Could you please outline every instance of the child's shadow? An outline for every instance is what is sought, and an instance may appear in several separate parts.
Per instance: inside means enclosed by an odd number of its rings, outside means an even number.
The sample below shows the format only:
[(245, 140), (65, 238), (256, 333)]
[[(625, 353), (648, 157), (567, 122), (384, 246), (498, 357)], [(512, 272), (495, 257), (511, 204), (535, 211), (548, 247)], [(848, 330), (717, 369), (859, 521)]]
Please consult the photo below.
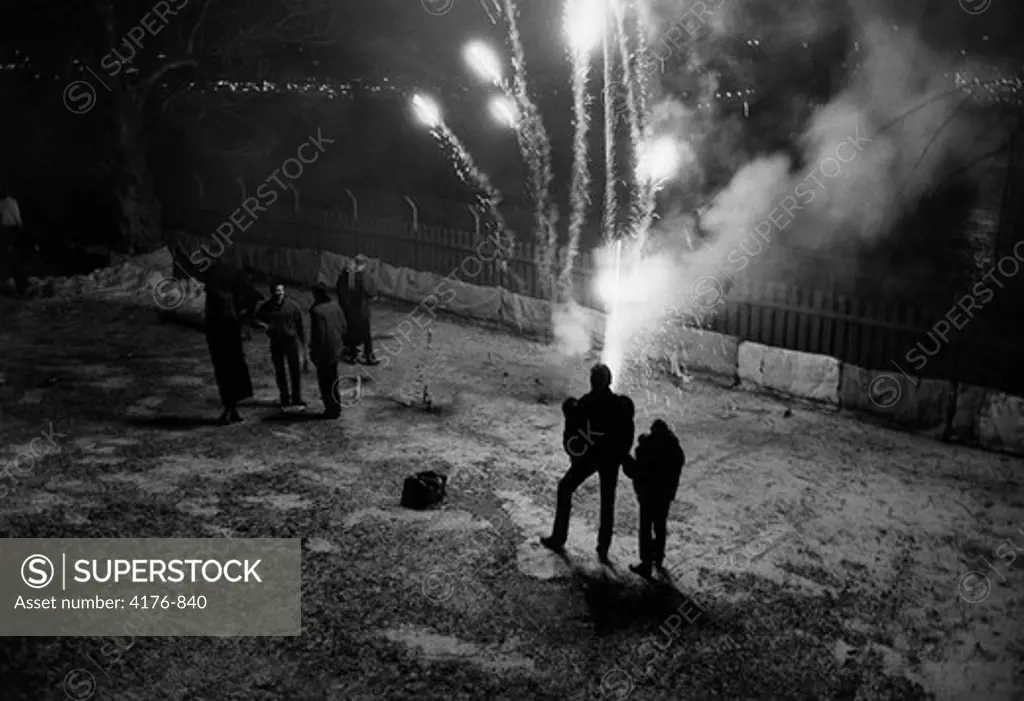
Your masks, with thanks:
[(640, 580), (618, 570), (600, 569), (592, 572), (574, 567), (573, 578), (573, 587), (582, 594), (598, 635), (605, 635), (618, 631), (625, 631), (636, 628), (649, 628), (651, 623), (661, 624), (673, 614), (678, 614), (679, 620), (674, 624), (679, 630), (691, 627), (701, 627), (709, 621), (706, 611), (667, 579)]

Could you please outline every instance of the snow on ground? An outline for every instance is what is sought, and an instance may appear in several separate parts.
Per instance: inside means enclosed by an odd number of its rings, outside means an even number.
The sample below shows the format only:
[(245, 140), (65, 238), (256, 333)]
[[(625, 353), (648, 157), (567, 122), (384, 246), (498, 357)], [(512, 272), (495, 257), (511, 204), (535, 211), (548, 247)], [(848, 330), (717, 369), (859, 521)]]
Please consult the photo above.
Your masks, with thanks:
[[(53, 422), (59, 449), (5, 482), (11, 492), (0, 501), (0, 526), (11, 537), (303, 537), (303, 636), (277, 639), (137, 638), (112, 669), (92, 670), (97, 698), (194, 699), (711, 699), (1018, 699), (1022, 697), (1024, 570), (1024, 506), (1022, 461), (872, 426), (857, 417), (730, 389), (709, 378), (681, 384), (645, 368), (628, 389), (639, 408), (638, 433), (660, 415), (678, 430), (689, 459), (670, 522), (668, 563), (677, 588), (646, 585), (625, 568), (636, 559), (636, 503), (628, 480), (619, 481), (612, 577), (594, 564), (598, 501), (596, 477), (576, 496), (570, 540), (571, 567), (535, 542), (550, 529), (556, 485), (568, 462), (560, 447), (560, 401), (585, 391), (587, 359), (564, 359), (543, 344), (447, 319), (437, 319), (363, 386), (363, 397), (333, 423), (279, 416), (266, 339), (258, 334), (247, 347), (258, 397), (242, 410), (247, 422), (226, 428), (209, 425), (220, 410), (204, 340), (197, 330), (162, 320), (148, 300), (93, 296), (63, 302), (60, 314), (45, 313), (42, 302), (3, 302), (1, 403), (3, 460), (10, 460)], [(4, 699), (65, 699), (62, 682), (101, 640), (4, 639), (0, 644)], [(426, 468), (449, 473), (449, 497), (440, 509), (418, 514), (398, 507), (403, 477)], [(720, 583), (704, 612), (669, 640), (664, 623), (698, 588)], [(385, 341), (408, 310), (384, 303), (375, 310), (374, 332)], [(312, 413), (320, 408), (312, 375), (304, 376)], [(424, 377), (436, 412), (419, 409)]]

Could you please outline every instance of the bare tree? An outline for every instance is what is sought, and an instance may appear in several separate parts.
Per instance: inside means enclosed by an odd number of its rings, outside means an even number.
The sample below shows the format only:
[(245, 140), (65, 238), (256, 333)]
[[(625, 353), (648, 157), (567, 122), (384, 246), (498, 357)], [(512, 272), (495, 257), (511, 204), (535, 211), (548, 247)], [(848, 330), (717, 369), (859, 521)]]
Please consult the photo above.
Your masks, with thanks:
[[(208, 79), (233, 75), (255, 76), (267, 71), (264, 56), (294, 45), (323, 45), (338, 41), (332, 31), (337, 27), (332, 0), (263, 0), (247, 3), (222, 3), (218, 0), (172, 0), (151, 6), (115, 0), (93, 0), (92, 8), (102, 27), (101, 65), (112, 66), (122, 75), (110, 83), (113, 102), (108, 109), (113, 148), (108, 170), (118, 213), (118, 238), (129, 252), (149, 251), (159, 246), (161, 213), (148, 163), (148, 142), (168, 100), (188, 85), (201, 87)], [(154, 27), (158, 17), (166, 21), (167, 39), (151, 31), (134, 42), (140, 56), (127, 42), (140, 35), (139, 27)], [(173, 16), (157, 13), (160, 6), (179, 6), (182, 12)], [(121, 60), (128, 49), (132, 49), (130, 58)], [(147, 38), (155, 44), (151, 49), (146, 43)]]

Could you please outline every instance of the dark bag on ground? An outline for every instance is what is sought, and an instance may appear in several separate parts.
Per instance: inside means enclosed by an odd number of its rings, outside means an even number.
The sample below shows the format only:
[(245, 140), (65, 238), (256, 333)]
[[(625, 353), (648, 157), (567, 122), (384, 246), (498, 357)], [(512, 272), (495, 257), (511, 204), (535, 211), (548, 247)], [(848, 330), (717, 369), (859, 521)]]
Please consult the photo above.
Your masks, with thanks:
[(405, 479), (401, 501), (401, 506), (412, 509), (422, 510), (442, 501), (446, 495), (446, 484), (447, 476), (433, 471), (424, 471)]

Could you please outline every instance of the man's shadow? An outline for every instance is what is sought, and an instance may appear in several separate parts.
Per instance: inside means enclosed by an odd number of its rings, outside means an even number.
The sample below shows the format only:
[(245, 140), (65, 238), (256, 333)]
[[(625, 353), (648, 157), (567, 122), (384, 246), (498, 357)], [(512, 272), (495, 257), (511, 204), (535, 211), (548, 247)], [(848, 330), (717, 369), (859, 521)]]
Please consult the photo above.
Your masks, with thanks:
[(572, 588), (581, 593), (598, 636), (639, 628), (647, 628), (652, 624), (662, 624), (671, 614), (678, 614), (683, 628), (704, 626), (710, 621), (707, 612), (665, 575), (644, 579), (610, 564), (587, 570), (564, 552), (559, 554), (572, 570)]

